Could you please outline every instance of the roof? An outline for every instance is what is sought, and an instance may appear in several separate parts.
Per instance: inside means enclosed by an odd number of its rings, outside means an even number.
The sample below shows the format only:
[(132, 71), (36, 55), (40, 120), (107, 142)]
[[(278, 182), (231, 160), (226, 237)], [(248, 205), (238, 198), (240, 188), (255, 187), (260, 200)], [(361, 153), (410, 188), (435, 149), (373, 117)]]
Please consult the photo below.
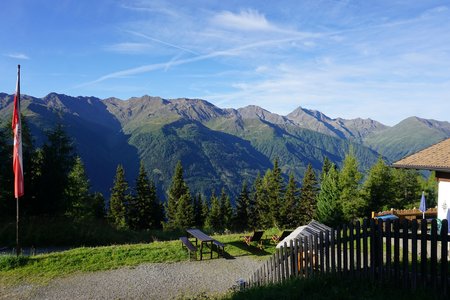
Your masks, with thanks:
[(286, 242), (288, 246), (291, 239), (292, 240), (298, 239), (301, 237), (305, 237), (310, 236), (316, 234), (320, 234), (320, 232), (330, 231), (333, 229), (325, 225), (314, 220), (312, 220), (308, 225), (304, 225), (299, 227), (296, 229), (289, 235), (284, 239), (277, 244), (276, 248), (279, 248), (283, 246), (285, 242)]
[(402, 168), (430, 170), (450, 172), (450, 138), (449, 138), (404, 158), (392, 164), (393, 167), (398, 168)]

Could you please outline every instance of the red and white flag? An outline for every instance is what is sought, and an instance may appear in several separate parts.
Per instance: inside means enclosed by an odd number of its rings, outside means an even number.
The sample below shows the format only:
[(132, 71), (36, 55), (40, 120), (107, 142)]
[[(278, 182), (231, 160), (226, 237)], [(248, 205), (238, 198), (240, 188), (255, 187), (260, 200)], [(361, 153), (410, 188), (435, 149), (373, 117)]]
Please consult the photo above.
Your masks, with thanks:
[(18, 65), (18, 75), (17, 80), (16, 93), (14, 99), (14, 104), (12, 120), (12, 127), (14, 134), (13, 164), (14, 178), (14, 190), (15, 198), (18, 199), (19, 197), (24, 195), (24, 180), (23, 173), (22, 150), (22, 133), (20, 113), (20, 65)]

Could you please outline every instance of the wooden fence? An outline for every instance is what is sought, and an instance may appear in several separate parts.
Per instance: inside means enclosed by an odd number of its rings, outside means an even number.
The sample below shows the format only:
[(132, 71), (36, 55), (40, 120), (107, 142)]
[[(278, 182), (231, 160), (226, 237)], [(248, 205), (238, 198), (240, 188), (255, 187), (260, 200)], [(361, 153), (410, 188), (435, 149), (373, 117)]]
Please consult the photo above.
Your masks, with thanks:
[(401, 220), (387, 221), (371, 219), (356, 223), (342, 226), (333, 230), (295, 240), (276, 250), (275, 254), (256, 271), (247, 282), (246, 286), (259, 286), (264, 284), (281, 282), (292, 277), (311, 277), (324, 274), (330, 274), (358, 279), (367, 279), (375, 281), (387, 281), (396, 283), (406, 288), (415, 289), (419, 287), (433, 288), (443, 295), (448, 295), (448, 289), (450, 276), (449, 269), (448, 244), (449, 240), (447, 220), (443, 220), (439, 234), (437, 220)]

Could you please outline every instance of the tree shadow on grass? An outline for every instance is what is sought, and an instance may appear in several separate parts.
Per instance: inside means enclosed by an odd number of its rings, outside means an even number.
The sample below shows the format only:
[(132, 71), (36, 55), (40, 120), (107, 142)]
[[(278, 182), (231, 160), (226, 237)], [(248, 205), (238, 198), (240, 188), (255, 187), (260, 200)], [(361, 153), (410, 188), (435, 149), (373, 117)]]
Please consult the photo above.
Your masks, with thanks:
[(264, 256), (272, 254), (263, 249), (265, 248), (259, 248), (253, 243), (250, 245), (245, 244), (243, 241), (233, 241), (233, 242), (226, 243), (228, 244), (238, 248), (244, 251), (248, 252), (248, 254), (238, 255), (241, 256), (251, 256), (249, 255), (256, 256)]

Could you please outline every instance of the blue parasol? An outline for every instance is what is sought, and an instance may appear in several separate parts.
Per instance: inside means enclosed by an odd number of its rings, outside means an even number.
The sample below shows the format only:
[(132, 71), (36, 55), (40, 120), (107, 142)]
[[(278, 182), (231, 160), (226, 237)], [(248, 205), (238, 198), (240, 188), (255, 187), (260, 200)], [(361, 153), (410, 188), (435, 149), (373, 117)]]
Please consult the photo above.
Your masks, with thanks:
[(425, 197), (424, 192), (423, 190), (420, 204), (419, 209), (423, 214), (423, 219), (425, 219), (425, 211), (427, 210)]

